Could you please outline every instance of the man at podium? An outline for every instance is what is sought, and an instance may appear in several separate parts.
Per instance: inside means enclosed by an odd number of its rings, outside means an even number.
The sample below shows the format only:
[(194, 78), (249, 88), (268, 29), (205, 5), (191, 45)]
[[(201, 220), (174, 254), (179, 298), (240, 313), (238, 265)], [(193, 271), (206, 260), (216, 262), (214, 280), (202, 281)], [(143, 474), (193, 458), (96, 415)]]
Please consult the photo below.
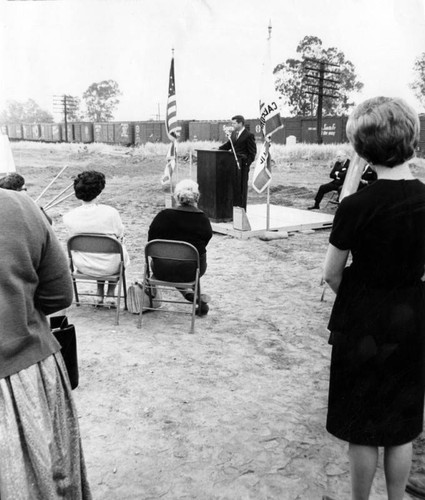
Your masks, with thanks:
[(245, 128), (245, 118), (241, 115), (236, 115), (232, 117), (232, 126), (233, 130), (229, 136), (229, 140), (218, 148), (224, 150), (233, 151), (238, 160), (239, 166), (235, 171), (235, 175), (233, 179), (233, 205), (241, 207), (246, 210), (247, 204), (248, 182), (250, 165), (255, 161), (256, 151), (255, 136)]

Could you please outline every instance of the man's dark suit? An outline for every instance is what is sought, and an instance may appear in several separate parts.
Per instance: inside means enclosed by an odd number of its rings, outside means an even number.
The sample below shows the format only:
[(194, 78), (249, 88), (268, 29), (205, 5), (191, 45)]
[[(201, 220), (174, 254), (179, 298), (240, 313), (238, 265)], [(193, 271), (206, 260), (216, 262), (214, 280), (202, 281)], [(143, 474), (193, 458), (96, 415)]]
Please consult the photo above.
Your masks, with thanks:
[[(248, 183), (250, 165), (255, 160), (256, 150), (255, 136), (246, 129), (243, 129), (238, 139), (236, 131), (232, 132), (231, 137), (236, 154), (238, 158), (241, 169), (240, 172), (236, 167), (233, 185), (233, 205), (242, 207), (246, 210), (247, 203)], [(218, 148), (221, 150), (232, 150), (230, 141), (228, 141)]]
[(339, 161), (335, 162), (334, 166), (329, 176), (333, 179), (331, 182), (321, 185), (319, 188), (315, 198), (315, 204), (313, 208), (319, 208), (320, 203), (322, 199), (325, 194), (331, 191), (337, 191), (339, 192), (344, 182), (344, 181), (350, 161), (351, 160), (347, 159), (342, 162)]

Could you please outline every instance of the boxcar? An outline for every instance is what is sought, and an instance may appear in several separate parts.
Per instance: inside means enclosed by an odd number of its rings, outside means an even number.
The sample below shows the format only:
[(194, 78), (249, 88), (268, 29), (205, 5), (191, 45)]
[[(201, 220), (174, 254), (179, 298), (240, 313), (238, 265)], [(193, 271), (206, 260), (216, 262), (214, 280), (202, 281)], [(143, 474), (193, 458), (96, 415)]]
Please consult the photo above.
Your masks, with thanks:
[[(139, 145), (144, 144), (148, 142), (163, 142), (163, 136), (164, 122), (156, 121), (142, 121), (140, 122), (134, 122), (134, 144)], [(166, 139), (164, 136), (164, 142)]]
[(20, 140), (23, 138), (22, 125), (20, 124), (13, 124), (7, 126), (7, 134), (11, 140)]
[(52, 124), (48, 124), (42, 123), (44, 124), (40, 124), (40, 132), (41, 140), (47, 142), (52, 142), (53, 139), (52, 134)]
[(115, 143), (115, 139), (114, 124), (112, 123), (103, 122), (101, 123), (95, 123), (93, 126), (93, 133), (94, 141), (104, 143), (111, 144)]
[(230, 124), (230, 122), (205, 120), (198, 121), (194, 121), (189, 123), (189, 139), (192, 141), (218, 141), (220, 136), (219, 128), (221, 124), (221, 129), (223, 124)]
[(52, 128), (51, 126), (52, 132), (52, 141), (55, 142), (61, 142), (62, 140), (62, 129), (60, 125), (61, 124), (52, 124)]
[(89, 122), (73, 122), (74, 134), (74, 139), (76, 142), (89, 143), (93, 142), (93, 123)]
[(74, 130), (73, 123), (67, 123), (66, 130), (65, 128), (65, 124), (61, 122), (60, 127), (62, 140), (65, 142), (74, 142)]
[(22, 126), (23, 140), (32, 140), (32, 125), (28, 124), (23, 124)]
[(41, 141), (41, 132), (40, 125), (38, 124), (32, 124), (31, 126), (32, 136), (32, 140), (39, 141)]
[(128, 146), (134, 144), (134, 124), (131, 122), (120, 122), (114, 124), (114, 128), (115, 142), (119, 144)]

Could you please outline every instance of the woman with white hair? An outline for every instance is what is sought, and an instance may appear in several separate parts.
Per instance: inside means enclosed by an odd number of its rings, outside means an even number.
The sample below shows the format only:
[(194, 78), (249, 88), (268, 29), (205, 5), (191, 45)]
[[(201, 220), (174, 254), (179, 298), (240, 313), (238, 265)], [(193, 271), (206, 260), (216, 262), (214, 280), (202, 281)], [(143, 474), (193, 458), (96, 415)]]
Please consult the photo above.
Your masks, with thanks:
[[(207, 268), (207, 253), (206, 248), (212, 236), (212, 230), (210, 222), (204, 212), (197, 208), (197, 204), (200, 196), (198, 184), (190, 179), (185, 179), (176, 184), (174, 195), (178, 205), (172, 208), (166, 208), (156, 215), (151, 224), (149, 229), (148, 236), (149, 241), (156, 239), (165, 239), (183, 241), (190, 243), (198, 250), (200, 258), (200, 275), (203, 276)], [(201, 314), (207, 314), (209, 308), (207, 302), (208, 297), (204, 295), (200, 308)], [(194, 294), (191, 292), (187, 292), (183, 295), (190, 301), (194, 301)]]
[[(379, 447), (384, 447), (384, 469), (389, 500), (402, 500), (411, 464), (412, 442), (422, 431), (423, 421), (425, 378), (425, 293), (423, 279), (425, 264), (425, 185), (412, 176), (408, 162), (414, 155), (419, 135), (419, 121), (417, 113), (401, 99), (377, 97), (361, 103), (352, 113), (347, 124), (347, 135), (355, 150), (376, 171), (378, 180), (367, 188), (343, 199), (336, 213), (324, 267), (324, 278), (337, 295), (329, 323), (332, 352), (327, 423), (327, 431), (349, 444), (353, 500), (368, 500), (377, 465)], [(353, 260), (347, 268), (346, 263), (350, 252)]]

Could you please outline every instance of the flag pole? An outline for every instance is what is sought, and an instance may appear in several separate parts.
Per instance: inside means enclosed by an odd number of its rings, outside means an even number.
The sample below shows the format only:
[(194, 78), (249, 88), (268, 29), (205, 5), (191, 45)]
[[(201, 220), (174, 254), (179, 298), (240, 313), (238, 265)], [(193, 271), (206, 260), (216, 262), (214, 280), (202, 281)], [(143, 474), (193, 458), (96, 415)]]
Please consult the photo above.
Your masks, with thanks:
[(175, 170), (176, 176), (178, 176), (178, 162), (177, 145), (177, 139), (175, 139), (174, 142), (174, 152)]
[[(266, 212), (266, 231), (270, 231), (270, 183), (269, 181), (267, 188)], [(269, 20), (268, 31), (268, 48), (270, 54), (271, 34), (272, 30), (271, 19)], [(268, 157), (271, 165), (271, 162), (270, 151)], [(271, 137), (270, 139), (270, 143), (271, 143)]]
[[(170, 195), (172, 199), (173, 194), (173, 177), (174, 171), (170, 176)], [(174, 153), (175, 167), (174, 169), (177, 173), (177, 169), (176, 158), (177, 158), (176, 151), (176, 141), (174, 141)], [(172, 62), (174, 59), (174, 47), (172, 47)], [(172, 204), (172, 200), (171, 199), (171, 202)]]
[(263, 141), (261, 152), (256, 161), (252, 185), (255, 191), (261, 195), (267, 189), (266, 212), (266, 230), (270, 231), (270, 214), (271, 210), (270, 201), (270, 186), (272, 177), (271, 172), (271, 156), (270, 151), (272, 135), (283, 126), (277, 101), (275, 86), (269, 78), (273, 74), (271, 68), (270, 44), (272, 27), (270, 22), (268, 28), (267, 49), (262, 72), (262, 86), (260, 102), (260, 122), (262, 131)]
[[(171, 173), (170, 176), (170, 196), (172, 199), (173, 193), (173, 173)], [(172, 204), (172, 201), (171, 202)]]
[(270, 229), (270, 187), (268, 184), (267, 189), (267, 203), (266, 222), (266, 230), (269, 231)]

